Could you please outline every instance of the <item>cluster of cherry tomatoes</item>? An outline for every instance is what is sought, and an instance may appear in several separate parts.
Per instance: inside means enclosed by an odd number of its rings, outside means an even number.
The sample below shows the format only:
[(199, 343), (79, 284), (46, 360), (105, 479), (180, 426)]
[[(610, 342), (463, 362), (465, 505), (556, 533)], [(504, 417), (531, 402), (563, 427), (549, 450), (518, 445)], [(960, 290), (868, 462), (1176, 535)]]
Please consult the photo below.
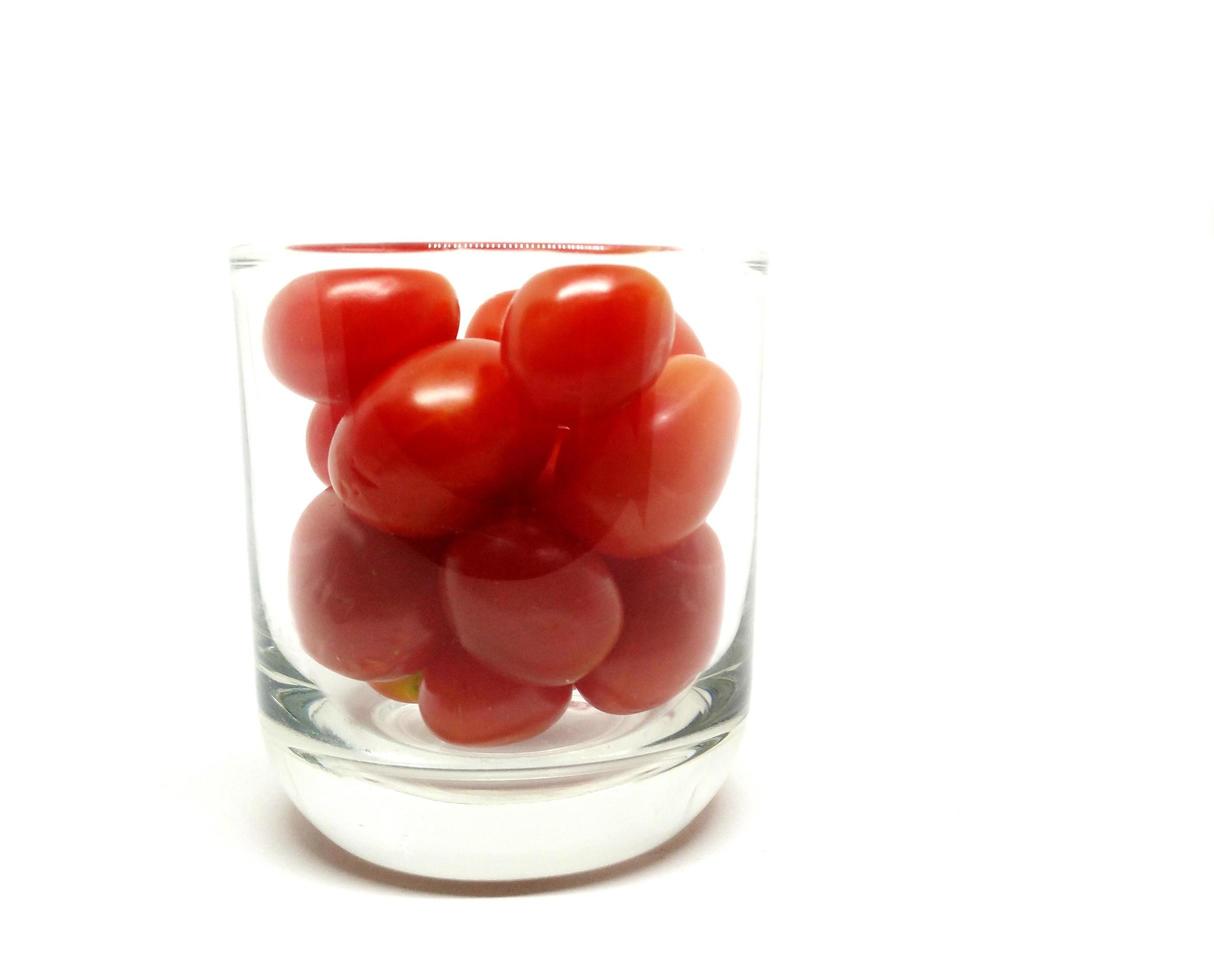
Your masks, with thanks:
[(307, 274), (288, 283), (269, 305), (264, 334), (267, 362), (280, 382), (316, 402), (306, 432), (308, 459), (327, 488), (301, 514), (292, 539), (288, 592), (302, 644), (316, 661), (400, 701), (416, 701), (428, 728), (447, 741), (478, 746), (534, 737), (561, 717), (576, 686), (586, 701), (603, 711), (628, 714), (659, 706), (685, 689), (708, 662), (721, 625), (724, 569), (720, 543), (704, 521), (723, 488), (732, 457), (741, 403), (729, 375), (709, 359), (659, 281), (643, 269), (620, 265), (576, 265), (550, 269), (482, 304), (459, 340), (460, 305), (449, 281), (434, 272), (402, 269), (340, 269)]

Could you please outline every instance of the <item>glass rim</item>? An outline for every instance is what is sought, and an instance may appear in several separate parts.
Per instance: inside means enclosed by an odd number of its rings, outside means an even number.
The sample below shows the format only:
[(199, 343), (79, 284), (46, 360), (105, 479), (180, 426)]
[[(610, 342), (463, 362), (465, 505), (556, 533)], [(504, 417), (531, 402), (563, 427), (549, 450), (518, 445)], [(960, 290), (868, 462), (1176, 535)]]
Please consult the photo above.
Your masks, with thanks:
[(229, 250), (230, 263), (235, 269), (263, 263), (271, 259), (310, 255), (330, 255), (334, 256), (430, 254), (450, 252), (496, 252), (515, 253), (546, 252), (569, 255), (604, 256), (617, 256), (662, 253), (675, 253), (706, 258), (728, 259), (740, 262), (760, 271), (765, 271), (768, 263), (767, 249), (753, 245), (727, 246), (700, 244), (643, 244), (548, 241), (431, 240), (427, 241), (334, 242), (261, 245), (250, 243), (236, 245)]

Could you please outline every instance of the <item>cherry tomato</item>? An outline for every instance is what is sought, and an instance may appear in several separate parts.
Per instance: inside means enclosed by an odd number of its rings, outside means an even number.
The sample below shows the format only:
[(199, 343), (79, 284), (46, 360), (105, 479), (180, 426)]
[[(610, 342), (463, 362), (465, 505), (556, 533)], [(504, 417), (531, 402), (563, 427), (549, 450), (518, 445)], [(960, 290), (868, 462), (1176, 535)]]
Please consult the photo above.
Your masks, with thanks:
[(331, 483), (328, 472), (328, 455), (334, 432), (342, 416), (342, 407), (324, 403), (317, 403), (310, 414), (306, 430), (306, 449), (309, 463), (316, 474), (327, 487)]
[(290, 603), (303, 647), (315, 660), (334, 671), (359, 680), (390, 680), (420, 670), (439, 647), (450, 642), (450, 633), (444, 619), (438, 593), (439, 565), (411, 542), (377, 532), (353, 519), (330, 489), (317, 496), (302, 513), (292, 537), (288, 582)]
[(683, 355), (671, 358), (654, 386), (615, 411), (572, 429), (558, 457), (555, 485), (547, 505), (566, 529), (607, 555), (636, 558), (661, 552), (687, 536), (704, 521), (724, 486), (733, 452), (740, 412), (739, 394), (725, 371), (703, 357)]
[(418, 703), (420, 688), (423, 674), (418, 672), (399, 678), (386, 681), (370, 682), (370, 686), (384, 697), (404, 703)]
[(624, 602), (624, 627), (616, 646), (601, 664), (578, 682), (578, 689), (591, 705), (610, 713), (625, 714), (647, 710), (669, 701), (690, 685), (710, 659), (719, 636), (724, 588), (724, 561), (718, 538), (706, 524), (666, 553), (646, 558), (611, 562)]
[(610, 651), (621, 629), (620, 595), (604, 560), (562, 533), (535, 519), (510, 517), (461, 536), (449, 547), (441, 582), (442, 598), (456, 635), (465, 650), (492, 669), (515, 680), (538, 685), (570, 684), (593, 669)]
[(433, 661), (424, 673), (419, 701), (422, 719), (434, 734), (449, 742), (468, 745), (495, 745), (524, 740), (537, 735), (559, 720), (570, 700), (573, 686), (545, 687), (523, 684), (501, 676), (456, 648), (446, 651)]
[(515, 293), (514, 289), (497, 294), (484, 302), (473, 314), (469, 322), (466, 334), (466, 338), (476, 338), (500, 341), (506, 311)]
[(531, 278), (516, 292), (507, 312), (502, 335), (502, 356), (511, 375), (516, 378), (538, 410), (556, 421), (569, 424), (612, 408), (653, 383), (668, 358), (674, 334), (674, 315), (669, 294), (658, 280), (640, 268), (615, 265), (584, 265), (553, 268)]
[(348, 404), (379, 374), (412, 353), (430, 345), (455, 338), (459, 323), (459, 303), (449, 281), (434, 272), (403, 269), (334, 269), (304, 275), (287, 284), (270, 303), (265, 322), (264, 345), (269, 367), (279, 380), (294, 391), (316, 401)]
[(423, 351), (389, 371), (365, 392), (337, 428), (330, 452), (329, 469), (336, 493), (354, 514), (376, 528), (405, 536), (430, 537), (464, 529), (475, 523), (487, 510), (493, 499), (534, 479), (547, 461), (556, 434), (553, 425), (535, 419), (500, 362), (499, 345), (485, 339), (452, 341)]
[(670, 356), (676, 356), (684, 354), (690, 354), (704, 357), (705, 351), (697, 336), (684, 319), (676, 314), (675, 319), (674, 338), (671, 349)]

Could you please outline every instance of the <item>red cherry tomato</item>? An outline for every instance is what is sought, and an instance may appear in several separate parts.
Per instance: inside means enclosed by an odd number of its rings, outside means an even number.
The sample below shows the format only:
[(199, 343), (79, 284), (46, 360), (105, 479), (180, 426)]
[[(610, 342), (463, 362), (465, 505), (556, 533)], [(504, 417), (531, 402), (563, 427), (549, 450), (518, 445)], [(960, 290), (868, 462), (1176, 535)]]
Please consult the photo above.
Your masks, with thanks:
[(424, 673), (419, 701), (422, 719), (434, 734), (449, 742), (468, 745), (495, 745), (524, 740), (539, 734), (560, 719), (570, 699), (573, 686), (547, 687), (522, 684), (499, 675), (456, 648), (446, 651), (433, 661)]
[(559, 454), (554, 488), (547, 505), (567, 529), (605, 554), (620, 557), (637, 557), (660, 553), (691, 533), (705, 520), (725, 484), (735, 443), (740, 411), (739, 394), (726, 372), (703, 357), (683, 355), (671, 359), (654, 386), (617, 410), (572, 429)]
[(292, 538), (288, 582), (291, 607), (303, 646), (315, 660), (334, 671), (359, 680), (389, 680), (421, 670), (438, 648), (450, 641), (438, 594), (439, 567), (431, 558), (409, 541), (383, 534), (361, 524), (349, 514), (331, 490), (324, 491), (311, 502), (300, 517)]
[(624, 601), (624, 628), (614, 649), (598, 667), (578, 682), (578, 689), (591, 705), (610, 713), (625, 714), (647, 710), (669, 701), (690, 685), (710, 659), (719, 636), (724, 589), (724, 561), (718, 538), (706, 524), (663, 555), (611, 563)]
[(384, 697), (404, 703), (418, 703), (420, 688), (423, 674), (419, 672), (388, 681), (370, 682), (370, 686)]
[(515, 680), (538, 685), (570, 684), (593, 669), (610, 651), (621, 629), (620, 595), (604, 560), (562, 533), (535, 519), (510, 517), (457, 538), (447, 552), (441, 587), (444, 603), (456, 635), (465, 650), (492, 669)]
[(459, 326), (459, 303), (448, 281), (434, 272), (403, 269), (333, 269), (304, 275), (287, 284), (271, 301), (265, 321), (264, 349), (272, 372), (285, 386), (315, 401), (349, 404), (376, 376), (417, 350), (455, 337)]
[(467, 338), (476, 338), (500, 341), (506, 311), (515, 293), (514, 289), (497, 294), (484, 302), (473, 314), (469, 322), (466, 334)]
[(670, 353), (670, 357), (686, 354), (704, 356), (705, 352), (703, 346), (694, 332), (684, 319), (676, 314), (675, 320), (674, 337)]
[(309, 462), (315, 473), (326, 486), (331, 484), (328, 472), (328, 455), (334, 432), (342, 416), (343, 411), (341, 407), (324, 403), (317, 403), (310, 414), (306, 430), (306, 449)]
[(583, 265), (553, 268), (531, 278), (516, 293), (508, 309), (502, 335), (502, 355), (506, 365), (538, 410), (555, 421), (570, 424), (614, 407), (654, 382), (669, 355), (674, 333), (674, 315), (669, 294), (658, 280), (640, 268), (614, 265)]
[(534, 479), (546, 462), (555, 437), (555, 427), (532, 418), (529, 408), (502, 368), (498, 343), (475, 339), (449, 342), (420, 353), (388, 372), (365, 392), (337, 428), (330, 452), (329, 469), (337, 495), (354, 514), (376, 528), (405, 536), (430, 537), (465, 529), (477, 521), (495, 498)]

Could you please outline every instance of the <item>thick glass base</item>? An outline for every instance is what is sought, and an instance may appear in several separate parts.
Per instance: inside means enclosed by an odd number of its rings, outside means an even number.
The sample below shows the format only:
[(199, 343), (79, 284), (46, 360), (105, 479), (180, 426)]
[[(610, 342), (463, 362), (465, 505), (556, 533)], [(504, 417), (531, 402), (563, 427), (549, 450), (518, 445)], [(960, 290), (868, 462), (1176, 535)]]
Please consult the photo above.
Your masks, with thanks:
[(601, 868), (644, 853), (674, 836), (698, 815), (724, 783), (741, 736), (740, 720), (702, 741), (614, 762), (519, 770), (428, 769), (378, 765), (299, 751), (284, 742), (272, 722), (265, 725), (269, 752), (288, 795), (309, 821), (332, 841), (362, 859), (393, 870), (446, 879), (487, 881), (540, 878)]

